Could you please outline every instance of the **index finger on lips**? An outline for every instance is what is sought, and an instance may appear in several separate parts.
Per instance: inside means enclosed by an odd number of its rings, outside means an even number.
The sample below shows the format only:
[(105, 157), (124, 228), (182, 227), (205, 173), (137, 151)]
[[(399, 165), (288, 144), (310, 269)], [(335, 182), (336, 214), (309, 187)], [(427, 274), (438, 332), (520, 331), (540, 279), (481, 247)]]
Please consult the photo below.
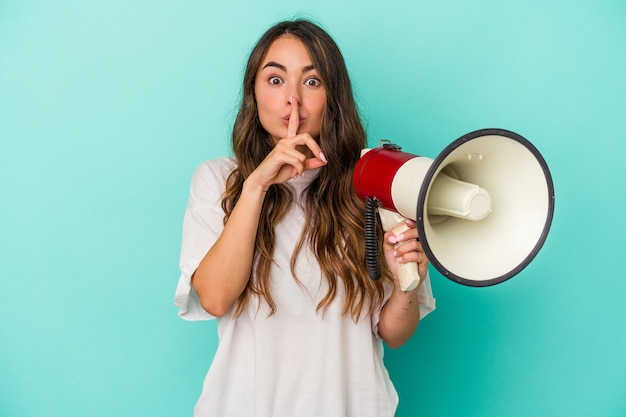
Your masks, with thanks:
[(291, 100), (291, 112), (287, 129), (287, 137), (291, 137), (296, 136), (299, 126), (299, 104), (297, 100), (292, 95)]

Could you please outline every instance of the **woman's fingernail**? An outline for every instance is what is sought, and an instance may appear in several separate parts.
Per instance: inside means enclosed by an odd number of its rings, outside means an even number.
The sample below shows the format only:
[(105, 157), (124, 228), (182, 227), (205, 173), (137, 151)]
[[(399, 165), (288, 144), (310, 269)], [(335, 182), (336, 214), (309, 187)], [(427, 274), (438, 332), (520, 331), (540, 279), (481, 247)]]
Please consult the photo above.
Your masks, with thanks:
[(322, 151), (321, 153), (320, 151), (319, 155), (319, 159), (320, 159), (326, 164), (328, 163), (327, 159)]

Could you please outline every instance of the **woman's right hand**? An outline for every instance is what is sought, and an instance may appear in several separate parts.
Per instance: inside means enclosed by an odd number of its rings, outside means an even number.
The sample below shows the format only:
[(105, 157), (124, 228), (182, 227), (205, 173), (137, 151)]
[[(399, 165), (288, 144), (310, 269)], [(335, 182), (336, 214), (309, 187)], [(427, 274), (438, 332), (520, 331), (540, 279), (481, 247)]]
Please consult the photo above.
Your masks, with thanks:
[(300, 175), (304, 175), (304, 171), (320, 168), (328, 163), (318, 144), (310, 134), (306, 133), (298, 134), (299, 122), (299, 105), (298, 100), (292, 99), (292, 108), (289, 120), (286, 137), (277, 142), (273, 149), (249, 177), (246, 182), (251, 182), (259, 186), (265, 191), (273, 184), (283, 183)]
[(277, 142), (274, 148), (244, 182), (244, 190), (229, 217), (220, 236), (201, 261), (192, 278), (192, 284), (203, 308), (213, 316), (220, 317), (227, 313), (240, 295), (244, 291), (252, 271), (259, 218), (261, 213), (265, 194), (270, 185), (283, 182), (302, 174), (306, 171), (326, 165), (326, 159), (316, 141), (307, 133), (297, 134), (299, 126), (299, 114), (297, 101), (292, 99), (292, 107), (286, 137)]

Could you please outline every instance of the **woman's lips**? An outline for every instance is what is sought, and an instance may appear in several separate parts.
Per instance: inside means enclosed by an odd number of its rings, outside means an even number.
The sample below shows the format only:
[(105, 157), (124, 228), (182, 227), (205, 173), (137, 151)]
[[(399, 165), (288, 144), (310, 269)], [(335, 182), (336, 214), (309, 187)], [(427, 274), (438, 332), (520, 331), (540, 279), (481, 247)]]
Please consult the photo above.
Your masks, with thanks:
[[(289, 124), (290, 118), (290, 116), (286, 116), (288, 117), (284, 117), (283, 120), (285, 124)], [(299, 120), (299, 124), (304, 123), (302, 122), (306, 119), (302, 117), (300, 117)]]

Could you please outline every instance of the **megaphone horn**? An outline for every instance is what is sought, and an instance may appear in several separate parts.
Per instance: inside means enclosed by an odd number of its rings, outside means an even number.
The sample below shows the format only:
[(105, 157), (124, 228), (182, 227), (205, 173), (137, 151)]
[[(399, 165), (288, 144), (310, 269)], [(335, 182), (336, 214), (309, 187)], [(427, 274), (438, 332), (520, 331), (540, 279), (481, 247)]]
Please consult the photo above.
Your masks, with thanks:
[[(404, 226), (404, 219), (411, 219), (416, 221), (421, 244), (431, 264), (443, 275), (460, 284), (479, 287), (498, 284), (516, 275), (534, 259), (547, 237), (554, 211), (554, 188), (548, 166), (539, 152), (528, 140), (513, 132), (501, 129), (483, 129), (466, 134), (450, 144), (434, 159), (402, 152), (399, 147), (388, 142), (374, 149), (364, 149), (354, 171), (353, 183), (357, 193), (363, 199), (376, 201), (383, 229), (399, 233)], [(416, 265), (404, 264), (399, 271), (402, 290), (414, 289), (419, 282)]]

